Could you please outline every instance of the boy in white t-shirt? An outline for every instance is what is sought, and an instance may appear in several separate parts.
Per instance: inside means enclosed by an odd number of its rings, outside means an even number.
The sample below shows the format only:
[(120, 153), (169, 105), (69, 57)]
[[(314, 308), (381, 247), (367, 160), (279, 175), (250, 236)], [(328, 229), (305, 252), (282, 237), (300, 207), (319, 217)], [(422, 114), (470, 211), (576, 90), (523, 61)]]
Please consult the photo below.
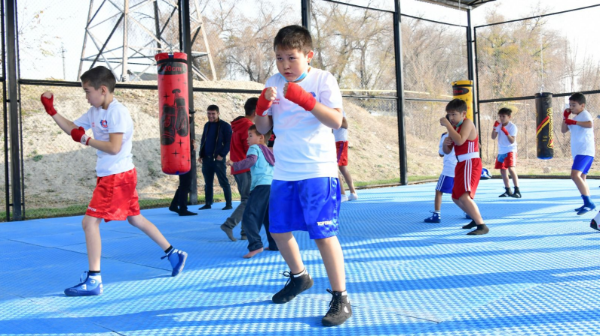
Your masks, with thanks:
[[(149, 221), (141, 215), (136, 190), (137, 176), (131, 155), (133, 131), (133, 122), (127, 108), (114, 98), (113, 93), (116, 83), (115, 77), (109, 69), (99, 66), (85, 72), (81, 77), (82, 85), (91, 108), (79, 118), (73, 122), (58, 114), (53, 105), (53, 94), (48, 91), (41, 95), (41, 101), (46, 111), (63, 131), (70, 135), (74, 141), (97, 149), (97, 162), (96, 166), (97, 184), (82, 223), (85, 234), (89, 265), (89, 270), (82, 275), (79, 284), (64, 291), (67, 296), (83, 296), (100, 295), (103, 291), (102, 281), (100, 273), (101, 247), (101, 240), (99, 228), (102, 218), (106, 221), (127, 219), (130, 224), (140, 229), (164, 250), (166, 254), (163, 258), (168, 258), (173, 269), (172, 276), (176, 276), (182, 271), (188, 254), (173, 248), (157, 228)], [(84, 131), (91, 128), (93, 132), (93, 138), (86, 135)]]
[[(571, 172), (571, 177), (578, 189), (584, 202), (583, 206), (576, 209), (578, 215), (584, 214), (595, 209), (595, 204), (591, 201), (589, 188), (586, 181), (586, 177), (594, 160), (595, 153), (595, 149), (593, 129), (593, 119), (590, 113), (585, 109), (586, 101), (585, 96), (580, 93), (575, 93), (569, 97), (569, 108), (565, 109), (563, 121), (561, 128), (562, 133), (571, 132), (571, 148), (572, 156), (574, 160)], [(571, 114), (575, 117), (570, 118)]]
[(452, 194), (452, 190), (454, 185), (455, 168), (457, 164), (457, 159), (453, 146), (451, 150), (447, 155), (443, 150), (444, 145), (451, 147), (453, 144), (452, 139), (448, 138), (448, 133), (444, 132), (441, 136), (439, 146), (438, 153), (440, 157), (443, 157), (443, 169), (435, 189), (434, 210), (431, 217), (425, 218), (424, 223), (441, 223), (441, 211), (442, 197), (444, 193), (448, 194)]
[[(517, 174), (515, 170), (517, 155), (517, 143), (516, 139), (518, 131), (517, 126), (511, 122), (512, 110), (508, 108), (501, 108), (498, 113), (499, 120), (495, 122), (491, 137), (493, 139), (498, 139), (498, 155), (495, 164), (495, 169), (500, 169), (502, 178), (505, 186), (505, 192), (498, 197), (508, 197), (521, 198), (521, 194), (519, 189), (518, 178)], [(509, 173), (512, 178), (514, 186), (514, 193), (511, 191), (509, 177)]]
[(343, 119), (341, 127), (337, 130), (333, 130), (336, 146), (336, 152), (337, 162), (339, 170), (347, 184), (350, 191), (350, 196), (346, 196), (343, 184), (340, 179), (341, 198), (341, 202), (357, 200), (358, 198), (356, 193), (351, 175), (347, 168), (348, 162), (348, 123), (345, 112), (343, 112)]
[(314, 239), (320, 252), (332, 287), (330, 309), (322, 320), (324, 326), (341, 325), (353, 314), (346, 290), (345, 271), (342, 250), (337, 236), (341, 193), (338, 179), (335, 143), (332, 129), (338, 129), (342, 123), (342, 97), (337, 82), (331, 73), (310, 67), (309, 63), (314, 55), (310, 33), (306, 28), (294, 25), (281, 28), (274, 40), (276, 63), (279, 73), (269, 78), (257, 104), (255, 122), (261, 134), (266, 134), (272, 128), (278, 136), (274, 146), (275, 164), (269, 204), (270, 231), (290, 271), (283, 274), (289, 278), (283, 289), (273, 296), (272, 302), (280, 304), (289, 302), (302, 292), (312, 287), (313, 281), (303, 263), (297, 243), (292, 232), (297, 230), (308, 231), (310, 238)]

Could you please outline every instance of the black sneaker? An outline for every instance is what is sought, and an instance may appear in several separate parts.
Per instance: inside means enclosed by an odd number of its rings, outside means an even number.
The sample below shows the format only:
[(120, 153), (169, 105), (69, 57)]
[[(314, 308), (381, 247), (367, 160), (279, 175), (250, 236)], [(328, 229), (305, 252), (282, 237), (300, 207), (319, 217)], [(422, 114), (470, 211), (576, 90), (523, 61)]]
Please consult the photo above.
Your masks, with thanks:
[(330, 309), (322, 320), (323, 326), (337, 326), (343, 324), (346, 320), (352, 316), (352, 311), (350, 302), (347, 295), (343, 295), (342, 296), (343, 292), (337, 292), (327, 289), (327, 291), (333, 295), (333, 297), (329, 305)]
[(205, 204), (205, 205), (199, 208), (198, 210), (202, 210), (211, 209), (211, 205)]
[(281, 304), (286, 303), (294, 299), (297, 295), (313, 286), (313, 280), (307, 272), (301, 276), (295, 277), (289, 272), (287, 271), (282, 273), (282, 275), (289, 278), (284, 288), (277, 293), (272, 297), (272, 301), (277, 304)]
[(187, 210), (182, 210), (179, 212), (179, 216), (192, 216), (197, 215), (197, 213), (191, 212)]
[(504, 192), (503, 194), (499, 195), (499, 197), (513, 197), (513, 194), (508, 192)]
[(476, 225), (477, 227), (478, 228), (466, 234), (468, 235), (481, 235), (486, 234), (489, 232), (489, 228), (484, 224), (480, 224), (482, 225)]
[(509, 196), (515, 198), (520, 198), (522, 197), (519, 191), (517, 191), (513, 193), (513, 195)]
[(592, 219), (590, 223), (590, 227), (593, 229), (598, 230), (600, 230), (600, 228), (598, 226), (597, 222), (594, 220), (596, 219)]
[(177, 206), (170, 206), (168, 209), (173, 212), (178, 213), (179, 213), (179, 210)]
[(462, 229), (471, 229), (477, 226), (475, 222), (472, 220), (470, 223), (463, 226), (462, 225)]
[(233, 209), (232, 205), (227, 205), (223, 208), (221, 209), (223, 210), (229, 210)]
[(240, 238), (240, 240), (247, 240), (247, 236), (245, 235), (241, 235)]

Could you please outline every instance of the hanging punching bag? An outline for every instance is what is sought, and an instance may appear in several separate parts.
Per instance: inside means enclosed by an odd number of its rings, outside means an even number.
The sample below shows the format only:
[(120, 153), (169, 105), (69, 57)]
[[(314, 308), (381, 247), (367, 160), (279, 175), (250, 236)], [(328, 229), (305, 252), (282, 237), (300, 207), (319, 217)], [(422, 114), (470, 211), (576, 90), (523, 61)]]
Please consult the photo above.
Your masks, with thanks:
[(469, 80), (463, 80), (461, 81), (456, 81), (452, 83), (453, 95), (454, 98), (464, 100), (467, 106), (467, 113), (466, 117), (472, 121), (473, 121), (473, 81)]
[(553, 158), (553, 121), (552, 116), (553, 112), (552, 107), (552, 93), (547, 92), (535, 93), (536, 121), (537, 126), (536, 130), (537, 148), (537, 158), (546, 160)]
[(187, 55), (183, 53), (161, 53), (154, 56), (157, 62), (158, 70), (159, 115), (160, 129), (161, 159), (162, 171), (167, 174), (178, 175), (187, 173), (191, 168), (189, 126), (187, 71)]

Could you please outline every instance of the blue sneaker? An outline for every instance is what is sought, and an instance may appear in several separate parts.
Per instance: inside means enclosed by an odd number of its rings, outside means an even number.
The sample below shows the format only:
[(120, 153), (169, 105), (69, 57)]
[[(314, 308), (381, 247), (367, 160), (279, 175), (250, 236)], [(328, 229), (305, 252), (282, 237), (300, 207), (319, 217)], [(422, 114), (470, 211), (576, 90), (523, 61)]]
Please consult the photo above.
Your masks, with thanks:
[(439, 213), (435, 212), (432, 212), (432, 216), (424, 220), (425, 223), (439, 223), (441, 222), (441, 218)]
[(592, 211), (596, 208), (594, 204), (590, 204), (592, 205), (584, 205), (577, 213), (577, 215), (582, 215), (590, 211)]
[(162, 257), (161, 258), (161, 259), (168, 258), (169, 262), (170, 262), (173, 269), (172, 271), (172, 275), (173, 277), (178, 275), (183, 269), (184, 268), (187, 257), (187, 253), (183, 251), (177, 249), (173, 249), (170, 253)]
[(575, 209), (573, 210), (576, 212), (578, 212), (582, 210), (585, 206), (586, 205), (582, 205), (582, 206)]
[(99, 295), (103, 293), (103, 287), (101, 277), (100, 275), (89, 275), (87, 271), (84, 271), (80, 278), (80, 283), (73, 287), (65, 289), (64, 293), (67, 296), (90, 296)]

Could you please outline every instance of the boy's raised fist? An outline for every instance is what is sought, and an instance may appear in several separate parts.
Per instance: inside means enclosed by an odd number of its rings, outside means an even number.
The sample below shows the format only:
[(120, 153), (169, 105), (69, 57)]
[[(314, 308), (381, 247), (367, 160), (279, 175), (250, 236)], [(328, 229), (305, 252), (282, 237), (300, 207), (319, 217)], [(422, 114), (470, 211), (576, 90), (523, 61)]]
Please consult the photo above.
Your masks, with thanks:
[[(266, 112), (271, 106), (272, 102), (275, 98), (276, 94), (276, 88), (272, 87), (268, 88), (264, 88), (262, 92), (258, 99), (255, 112), (256, 112), (256, 114), (262, 117), (266, 116)], [(273, 99), (268, 99), (271, 98)]]
[(76, 142), (80, 142), (81, 144), (88, 145), (91, 138), (86, 135), (83, 127), (78, 127), (80, 128), (75, 128), (71, 130), (71, 135), (72, 139)]
[(53, 96), (52, 92), (48, 91), (45, 91), (41, 96), (41, 101), (47, 113), (51, 116), (53, 116), (57, 114), (57, 112), (54, 107), (53, 104)]
[(284, 87), (284, 97), (292, 102), (297, 104), (304, 109), (309, 112), (313, 110), (317, 102), (315, 97), (310, 93), (306, 92), (301, 86), (297, 84), (292, 82), (287, 82)]

